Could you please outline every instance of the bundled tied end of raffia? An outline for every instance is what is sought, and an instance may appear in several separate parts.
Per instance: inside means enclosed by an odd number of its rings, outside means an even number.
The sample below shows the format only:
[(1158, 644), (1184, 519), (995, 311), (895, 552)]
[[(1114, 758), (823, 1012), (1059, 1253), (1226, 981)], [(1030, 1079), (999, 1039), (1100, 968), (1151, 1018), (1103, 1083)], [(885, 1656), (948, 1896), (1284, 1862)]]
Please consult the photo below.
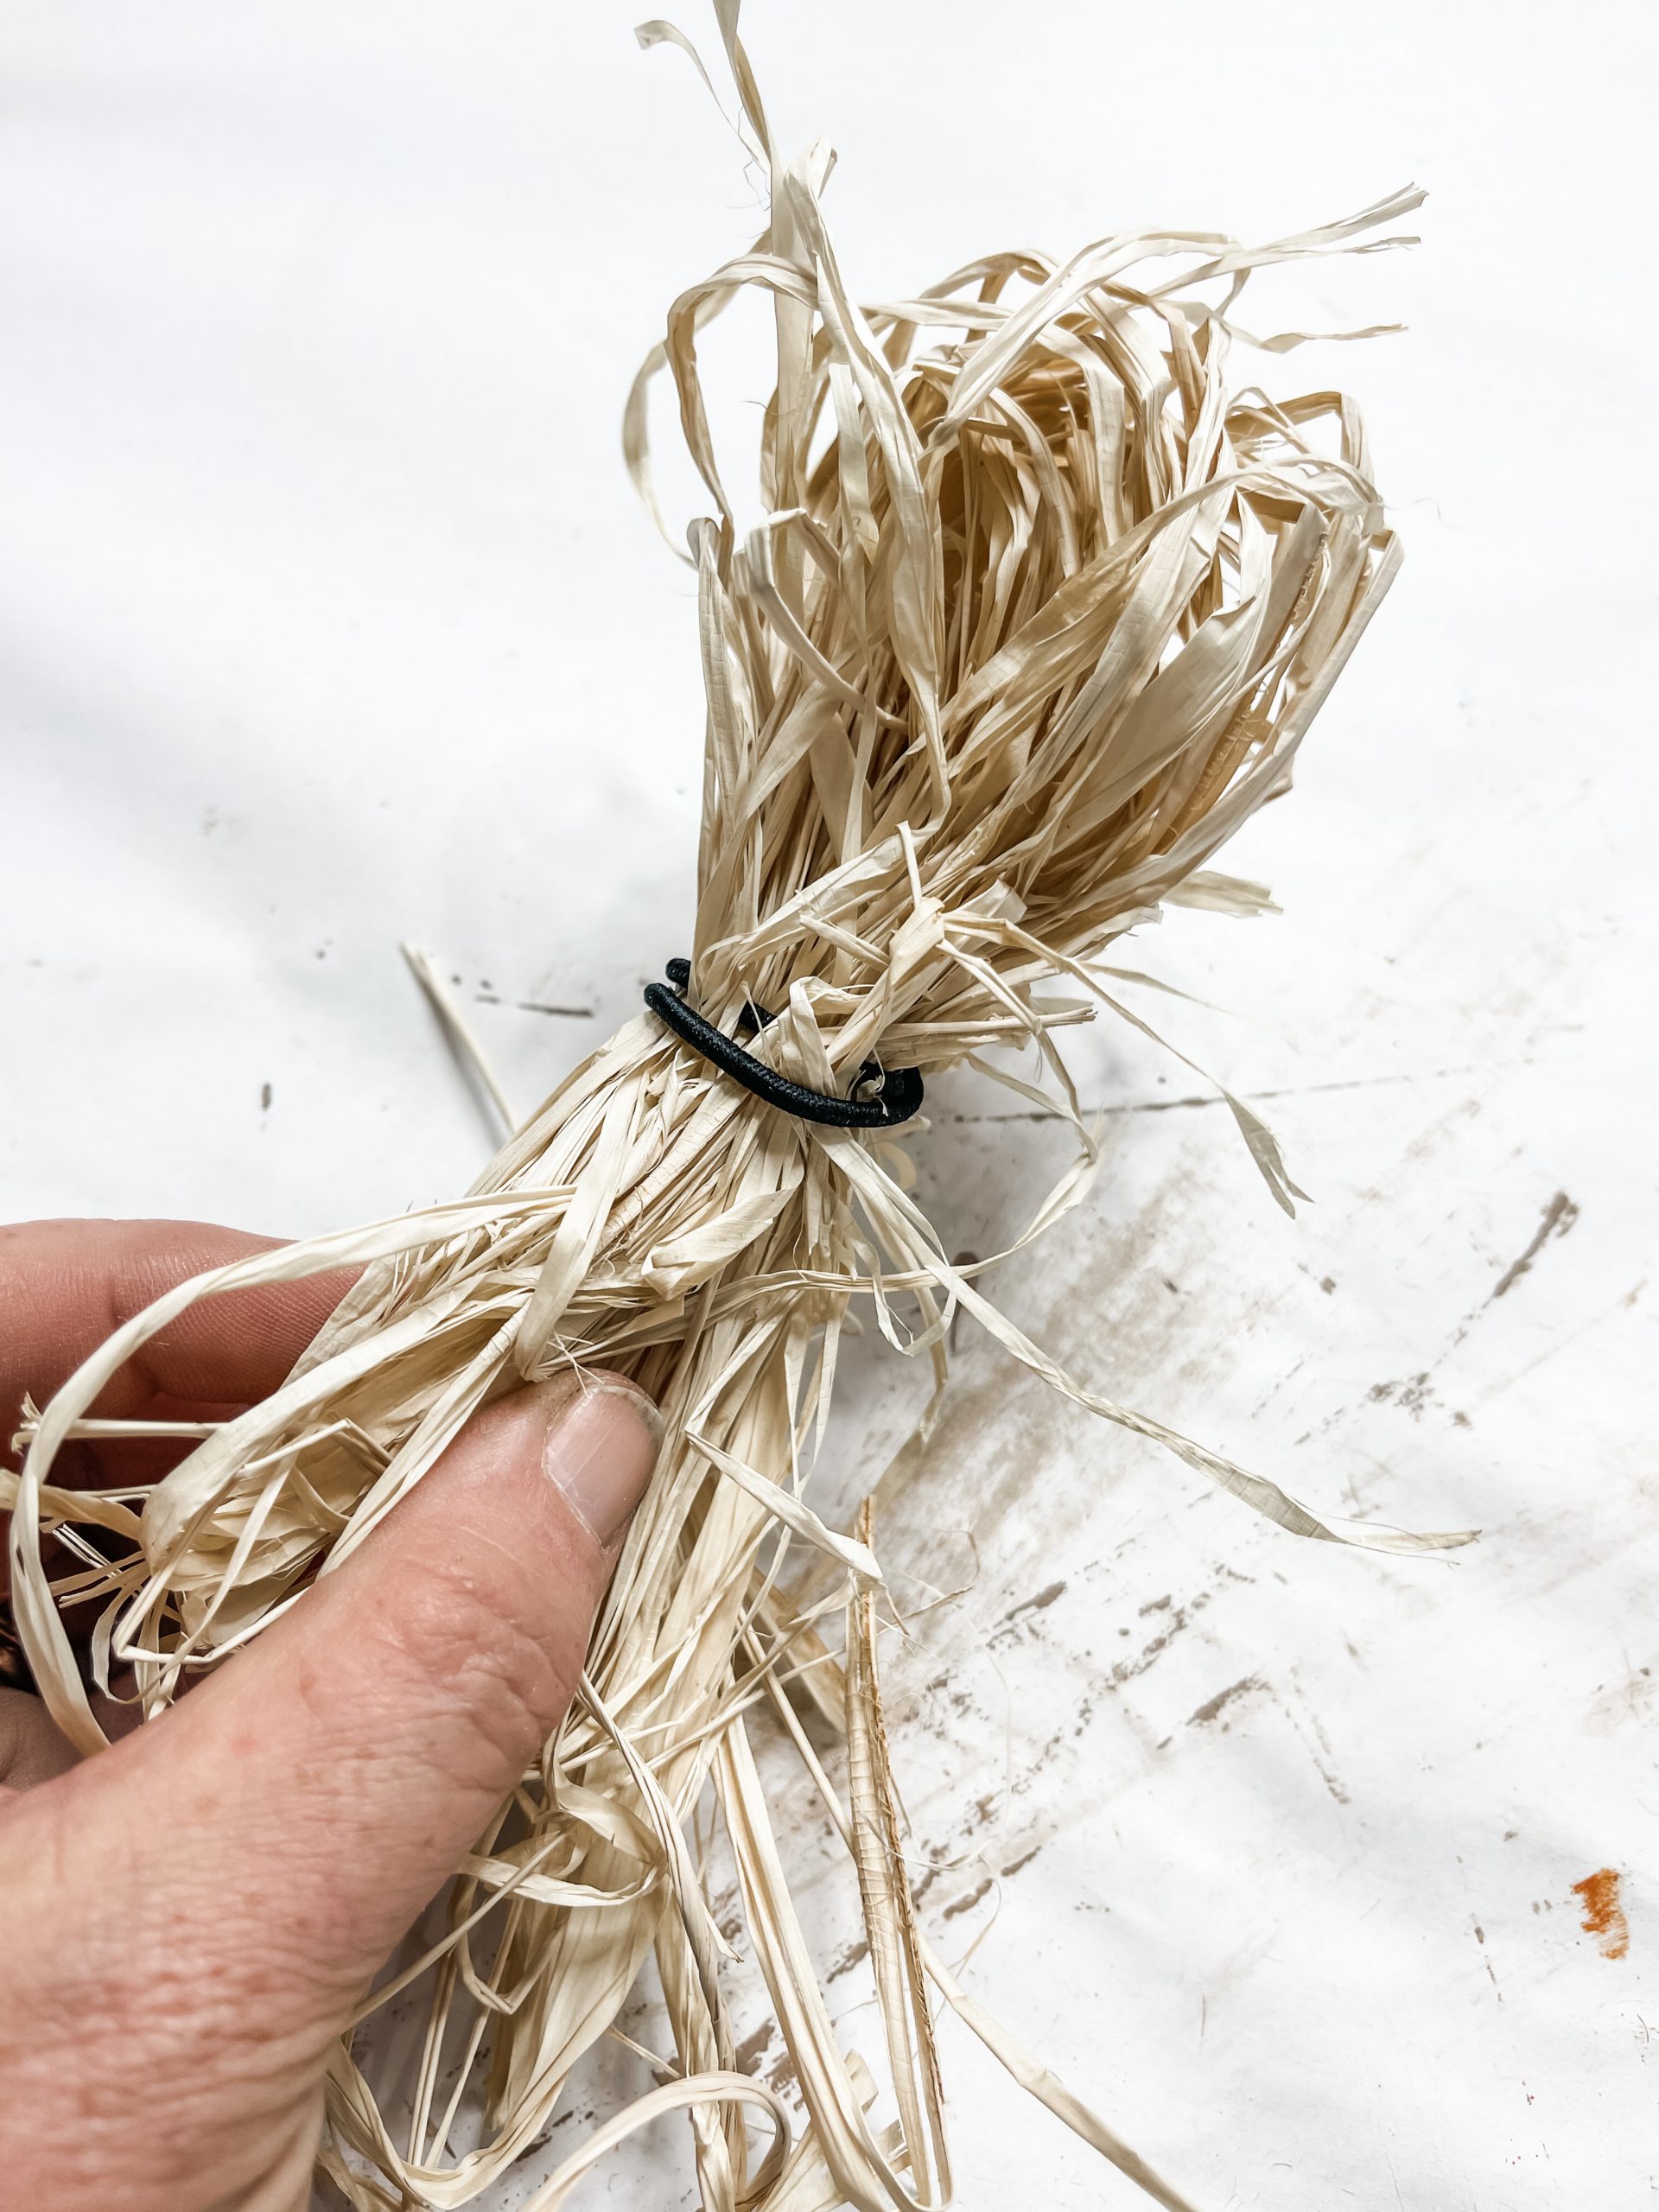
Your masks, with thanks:
[[(595, 2134), (529, 2201), (544, 2212), (632, 2126), (685, 2110), (709, 2212), (943, 2204), (950, 2187), (933, 2012), (941, 1996), (1036, 2096), (1166, 2207), (1185, 2202), (976, 2003), (928, 1946), (911, 1901), (876, 1661), (883, 1579), (868, 1506), (850, 1532), (827, 1526), (804, 1495), (849, 1321), (865, 1310), (897, 1351), (931, 1363), (936, 1409), (959, 1309), (1077, 1405), (1152, 1440), (1295, 1533), (1405, 1551), (1464, 1541), (1334, 1520), (1058, 1368), (980, 1287), (990, 1262), (953, 1264), (914, 1198), (901, 1138), (779, 1112), (642, 1011), (518, 1128), (467, 1198), (259, 1256), (181, 1287), (110, 1340), (33, 1424), (13, 1534), (17, 1614), (43, 1693), (83, 1748), (101, 1740), (54, 1599), (104, 1598), (92, 1674), (127, 1668), (150, 1715), (350, 1554), (486, 1401), (524, 1381), (596, 1361), (635, 1375), (663, 1407), (668, 1440), (596, 1627), (577, 1704), (460, 1872), (441, 1942), (374, 1998), (428, 1991), (427, 2062), (401, 2148), (347, 2041), (333, 2069), (324, 2167), (355, 2207), (462, 2204), (501, 2174), (550, 2122), (575, 2065), (616, 2020), (653, 1956), (675, 2048), (654, 2088)], [(847, 1096), (866, 1071), (973, 1069), (1073, 1124), (1078, 1158), (1008, 1249), (1045, 1232), (1085, 1197), (1100, 1154), (1054, 1039), (1103, 1007), (1141, 1029), (1106, 950), (1163, 902), (1254, 912), (1266, 894), (1205, 866), (1249, 814), (1286, 788), (1296, 750), (1397, 565), (1353, 404), (1332, 391), (1281, 400), (1228, 381), (1238, 292), (1263, 265), (1389, 245), (1415, 192), (1265, 248), (1187, 232), (1109, 236), (1060, 264), (1028, 251), (986, 255), (910, 298), (860, 306), (845, 286), (823, 215), (828, 151), (779, 161), (728, 3), (718, 10), (746, 147), (770, 184), (770, 220), (753, 246), (682, 296), (627, 404), (624, 445), (647, 502), (649, 388), (666, 371), (713, 512), (690, 530), (708, 719), (697, 906), (686, 1000), (767, 1068), (817, 1092)], [(56, 1487), (52, 1461), (121, 1363), (196, 1297), (335, 1268), (361, 1272), (283, 1389), (207, 1435), (142, 1508)], [(795, 1909), (753, 1740), (758, 1725), (798, 1758), (851, 1854), (896, 2115), (883, 2126), (864, 2062), (842, 2051)], [(778, 365), (760, 442), (760, 522), (741, 530), (718, 467), (696, 361), (699, 333), (739, 296), (758, 289), (772, 305)], [(712, 1785), (747, 1940), (798, 2091), (793, 2109), (734, 2062), (729, 1954), (683, 1828)], [(1228, 1100), (1276, 1200), (1295, 1194), (1269, 1132)], [(79, 1549), (75, 1574), (48, 1572), (45, 1530)], [(481, 2099), (470, 2150), (446, 2150), (467, 2095)], [(442, 2108), (435, 2055), (461, 2049), (468, 2059)], [(1011, 1046), (1039, 1055), (1038, 1083), (1009, 1068)], [(747, 2139), (751, 2110), (773, 2131), (764, 2156)]]

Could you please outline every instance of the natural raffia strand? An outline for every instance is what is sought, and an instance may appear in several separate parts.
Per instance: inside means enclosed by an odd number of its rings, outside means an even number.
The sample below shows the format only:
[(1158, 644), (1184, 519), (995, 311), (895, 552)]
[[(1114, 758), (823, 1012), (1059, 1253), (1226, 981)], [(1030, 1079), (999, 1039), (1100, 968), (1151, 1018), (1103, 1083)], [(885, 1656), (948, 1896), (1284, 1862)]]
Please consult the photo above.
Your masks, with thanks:
[[(927, 1944), (911, 1904), (877, 1669), (881, 1577), (868, 1506), (854, 1535), (826, 1527), (804, 1495), (855, 1306), (943, 1390), (951, 1320), (963, 1308), (1051, 1387), (1173, 1453), (1294, 1533), (1405, 1552), (1463, 1541), (1333, 1520), (1063, 1372), (986, 1300), (983, 1262), (953, 1266), (907, 1192), (908, 1164), (893, 1137), (798, 1121), (732, 1083), (645, 1013), (625, 1026), (513, 1134), (467, 1198), (257, 1256), (179, 1287), (111, 1338), (31, 1423), (24, 1471), (10, 1482), (16, 1616), (43, 1696), (84, 1751), (103, 1743), (57, 1605), (105, 1600), (91, 1662), (100, 1687), (130, 1667), (148, 1716), (348, 1555), (492, 1395), (583, 1361), (626, 1370), (661, 1402), (669, 1438), (596, 1627), (577, 1704), (457, 1875), (443, 1943), (364, 2007), (417, 1980), (430, 2008), (411, 2121), (395, 2138), (346, 2039), (330, 2077), (323, 2168), (356, 2208), (464, 2204), (535, 2142), (653, 1956), (677, 2048), (657, 2082), (527, 2199), (544, 2212), (631, 2127), (683, 2110), (708, 2212), (941, 2205), (950, 2191), (933, 2009), (942, 1997), (1037, 2097), (1167, 2208), (1185, 2202), (962, 1990)], [(1372, 235), (1417, 202), (1408, 191), (1349, 220), (1252, 251), (1209, 233), (1110, 236), (1058, 265), (1029, 251), (987, 255), (911, 300), (855, 306), (823, 225), (829, 149), (778, 159), (728, 0), (717, 10), (749, 154), (770, 185), (770, 222), (752, 248), (682, 296), (627, 406), (624, 442), (646, 499), (646, 387), (665, 368), (713, 512), (693, 527), (708, 731), (693, 968), (697, 1007), (730, 1035), (750, 1005), (776, 1012), (748, 1048), (813, 1091), (848, 1094), (865, 1063), (933, 1074), (965, 1063), (1071, 1121), (1079, 1157), (1017, 1242), (1023, 1246), (1083, 1200), (1099, 1159), (1052, 1038), (1102, 1004), (1130, 1020), (1102, 953), (1163, 902), (1252, 912), (1264, 894), (1203, 868), (1253, 810), (1286, 789), (1295, 750), (1390, 581), (1396, 561), (1351, 403), (1329, 391), (1285, 402), (1226, 385), (1232, 303), (1249, 271), (1268, 264), (1400, 242)], [(120, 1363), (197, 1298), (346, 1266), (362, 1274), (283, 1389), (211, 1433), (146, 1498), (56, 1487), (53, 1463)], [(869, 2069), (841, 2050), (798, 1922), (751, 1744), (756, 1721), (799, 1754), (856, 1871), (895, 2118), (879, 2122)], [(740, 535), (717, 469), (696, 371), (698, 331), (747, 289), (771, 296), (777, 378), (760, 435), (761, 526)], [(722, 1976), (729, 1953), (682, 1829), (710, 1785), (798, 2102), (737, 2069)], [(1274, 1198), (1294, 1192), (1268, 1130), (1229, 1101)], [(465, 2091), (487, 2094), (481, 2143), (457, 2159), (447, 2146)], [(1035, 1048), (1043, 1090), (982, 1056), (1010, 1045)], [(845, 1749), (821, 1758), (798, 1700), (841, 1726)]]

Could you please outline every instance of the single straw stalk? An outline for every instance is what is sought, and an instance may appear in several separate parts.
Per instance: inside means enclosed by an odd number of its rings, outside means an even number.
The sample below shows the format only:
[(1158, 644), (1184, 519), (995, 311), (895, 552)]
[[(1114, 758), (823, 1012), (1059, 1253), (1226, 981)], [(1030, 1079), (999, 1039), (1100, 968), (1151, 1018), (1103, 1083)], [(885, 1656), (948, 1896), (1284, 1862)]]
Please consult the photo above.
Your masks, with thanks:
[[(1053, 1389), (1147, 1438), (1297, 1534), (1407, 1552), (1462, 1542), (1332, 1519), (1064, 1372), (979, 1287), (992, 1262), (954, 1267), (916, 1205), (893, 1139), (799, 1122), (750, 1096), (642, 1014), (575, 1071), (506, 1142), (467, 1200), (254, 1257), (182, 1286), (111, 1338), (40, 1415), (10, 1496), (16, 1611), (42, 1694), (84, 1752), (103, 1743), (49, 1580), (42, 1535), (97, 1525), (106, 1612), (92, 1654), (101, 1689), (128, 1666), (149, 1716), (347, 1554), (488, 1399), (582, 1361), (631, 1372), (662, 1404), (668, 1439), (593, 1637), (583, 1694), (461, 1872), (440, 1948), (423, 1962), (431, 2014), (412, 2123), (399, 2148), (346, 2038), (330, 2077), (325, 2170), (355, 2207), (468, 2202), (533, 2144), (655, 1955), (677, 2070), (595, 2135), (529, 2200), (543, 2212), (629, 2127), (686, 2111), (708, 2212), (942, 2204), (950, 2190), (929, 1980), (1027, 2087), (1166, 2207), (1184, 2202), (963, 1992), (925, 1945), (906, 1888), (878, 1686), (874, 1536), (830, 1530), (802, 1497), (855, 1304), (944, 1389), (952, 1319), (964, 1309)], [(1082, 1202), (1098, 1159), (1052, 1039), (1103, 994), (1102, 954), (1165, 899), (1249, 913), (1265, 894), (1203, 868), (1253, 810), (1286, 789), (1296, 750), (1397, 564), (1354, 408), (1335, 392), (1275, 404), (1228, 385), (1231, 302), (1255, 268), (1402, 240), (1382, 232), (1421, 196), (1406, 191), (1346, 221), (1250, 251), (1220, 235), (1150, 232), (1105, 238), (1061, 264), (1029, 252), (988, 254), (912, 298), (861, 308), (843, 283), (823, 215), (828, 149), (779, 159), (727, 3), (718, 11), (745, 142), (770, 184), (771, 219), (753, 248), (682, 296), (627, 406), (624, 444), (648, 502), (647, 385), (665, 370), (711, 511), (691, 527), (708, 722), (692, 992), (728, 1033), (750, 1001), (776, 1012), (752, 1050), (807, 1086), (844, 1091), (866, 1058), (934, 1073), (967, 1062), (1028, 1097), (1052, 1098), (979, 1056), (1014, 1039), (1036, 1046), (1081, 1150), (1020, 1243)], [(195, 1299), (346, 1266), (361, 1275), (282, 1390), (210, 1433), (144, 1502), (87, 1498), (52, 1482), (54, 1459), (118, 1364)], [(774, 1707), (849, 1841), (870, 1948), (899, 2121), (878, 2126), (862, 2063), (841, 2052), (798, 1922), (750, 1746), (757, 1698)], [(698, 331), (748, 289), (774, 301), (778, 365), (758, 456), (766, 521), (743, 536), (721, 485), (697, 370)], [(802, 2139), (773, 2092), (734, 2069), (721, 1938), (682, 1832), (710, 1784), (736, 1861), (745, 1924), (800, 2092)], [(847, 1733), (847, 1810), (778, 1683), (775, 1660)], [(483, 2140), (455, 2157), (437, 2089), (446, 2054), (487, 2094)], [(824, 1605), (791, 1598), (784, 1547), (850, 1609), (845, 1668), (815, 1637)], [(1272, 1136), (1232, 1102), (1275, 1200), (1293, 1196)], [(758, 2156), (744, 2118), (755, 2107), (775, 2134)]]

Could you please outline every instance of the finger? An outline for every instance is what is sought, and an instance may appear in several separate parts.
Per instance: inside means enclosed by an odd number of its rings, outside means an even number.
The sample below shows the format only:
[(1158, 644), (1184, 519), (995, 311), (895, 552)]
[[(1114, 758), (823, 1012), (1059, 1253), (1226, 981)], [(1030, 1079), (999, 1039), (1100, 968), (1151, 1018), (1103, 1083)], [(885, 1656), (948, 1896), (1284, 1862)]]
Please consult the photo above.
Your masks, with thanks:
[[(0, 2168), (14, 2148), (4, 2111), (29, 2112), (31, 2135), (90, 2070), (130, 2084), (130, 2099), (106, 2083), (98, 2109), (117, 2149), (139, 2102), (153, 2139), (160, 2068), (171, 2088), (156, 2157), (199, 2158), (209, 2096), (229, 2067), (316, 2066), (380, 1962), (449, 1874), (562, 1716), (580, 1674), (594, 1611), (654, 1460), (659, 1428), (649, 1403), (620, 1378), (595, 1377), (523, 1391), (474, 1421), (426, 1479), (350, 1557), (251, 1646), (162, 1719), (4, 1809), (0, 1829), (0, 2075), (14, 2092), (0, 2107)], [(6, 2021), (44, 2014), (56, 2031), (10, 2049)]]
[[(196, 1222), (68, 1220), (0, 1226), (0, 1449), (9, 1441), (26, 1390), (41, 1404), (113, 1331), (183, 1279), (276, 1247), (283, 1241)], [(350, 1278), (334, 1273), (287, 1284), (238, 1290), (196, 1303), (143, 1347), (102, 1395), (96, 1410), (109, 1417), (130, 1417), (160, 1399), (193, 1405), (247, 1404), (276, 1389), (340, 1299)]]

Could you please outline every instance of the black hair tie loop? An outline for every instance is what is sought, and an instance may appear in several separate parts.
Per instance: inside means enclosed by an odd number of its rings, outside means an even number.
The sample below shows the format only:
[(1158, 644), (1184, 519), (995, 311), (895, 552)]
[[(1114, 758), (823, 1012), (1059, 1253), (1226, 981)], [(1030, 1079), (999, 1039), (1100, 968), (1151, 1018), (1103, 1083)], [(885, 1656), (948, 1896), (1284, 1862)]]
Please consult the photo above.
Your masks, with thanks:
[[(817, 1092), (780, 1074), (748, 1052), (688, 1004), (683, 994), (690, 984), (690, 962), (677, 958), (665, 964), (669, 986), (654, 982), (645, 988), (645, 1002), (680, 1039), (758, 1098), (799, 1118), (824, 1125), (845, 1128), (886, 1128), (903, 1122), (920, 1110), (924, 1092), (922, 1075), (917, 1069), (883, 1071), (874, 1060), (865, 1061), (850, 1096)], [(775, 1017), (750, 1003), (741, 1017), (745, 1028), (764, 1028)], [(874, 1084), (880, 1086), (870, 1096), (856, 1094)]]

